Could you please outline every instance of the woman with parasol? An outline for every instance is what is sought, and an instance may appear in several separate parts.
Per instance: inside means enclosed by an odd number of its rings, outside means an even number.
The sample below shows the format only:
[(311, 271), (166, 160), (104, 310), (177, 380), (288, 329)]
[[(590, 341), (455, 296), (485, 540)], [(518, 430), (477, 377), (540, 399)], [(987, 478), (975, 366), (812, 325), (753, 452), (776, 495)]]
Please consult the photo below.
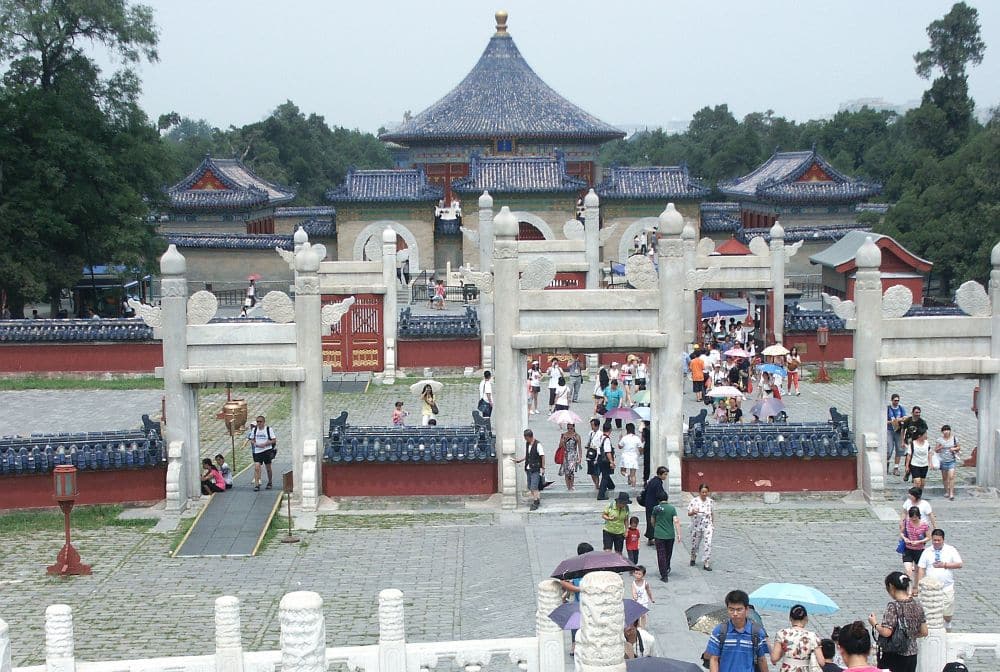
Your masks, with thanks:
[(559, 468), (559, 474), (564, 477), (566, 485), (568, 491), (575, 491), (575, 474), (580, 468), (583, 458), (581, 436), (576, 432), (574, 423), (568, 423), (565, 431), (561, 435), (557, 455), (562, 455), (562, 461)]

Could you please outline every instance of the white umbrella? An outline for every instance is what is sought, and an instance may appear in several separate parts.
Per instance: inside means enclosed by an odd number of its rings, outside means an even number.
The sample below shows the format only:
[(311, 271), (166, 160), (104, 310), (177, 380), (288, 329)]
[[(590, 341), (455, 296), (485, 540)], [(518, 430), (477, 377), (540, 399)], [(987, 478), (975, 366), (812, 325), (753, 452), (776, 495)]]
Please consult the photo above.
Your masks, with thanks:
[(716, 386), (704, 394), (710, 397), (740, 397), (745, 396), (743, 392), (737, 388), (732, 386)]
[(651, 417), (651, 411), (650, 407), (646, 406), (638, 406), (633, 408), (637, 415), (644, 421), (649, 422)]
[(571, 423), (575, 425), (583, 423), (583, 420), (575, 413), (564, 408), (553, 413), (548, 417), (548, 421), (559, 425)]
[(421, 395), (423, 390), (426, 385), (431, 385), (432, 391), (435, 395), (440, 392), (443, 387), (443, 383), (430, 379), (424, 379), (410, 386), (411, 392), (417, 395)]
[(765, 348), (761, 354), (765, 356), (781, 356), (789, 354), (789, 350), (780, 344), (775, 344)]

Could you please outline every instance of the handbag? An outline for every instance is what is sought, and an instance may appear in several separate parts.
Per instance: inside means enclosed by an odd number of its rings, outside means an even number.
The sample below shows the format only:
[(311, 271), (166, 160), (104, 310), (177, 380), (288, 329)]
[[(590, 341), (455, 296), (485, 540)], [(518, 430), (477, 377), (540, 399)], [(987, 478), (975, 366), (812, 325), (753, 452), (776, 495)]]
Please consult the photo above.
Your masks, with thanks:
[(555, 464), (563, 464), (565, 457), (565, 448), (560, 445), (557, 449), (554, 458)]
[(430, 407), (432, 414), (437, 415), (439, 414), (439, 409), (435, 402), (430, 403)]
[(893, 653), (900, 654), (905, 652), (909, 644), (909, 635), (906, 628), (906, 622), (903, 613), (900, 609), (898, 603), (893, 602), (893, 607), (897, 615), (897, 623), (889, 637), (877, 635), (877, 641), (880, 654), (885, 653)]
[(602, 415), (606, 414), (608, 410), (605, 402), (602, 401), (598, 403), (596, 411), (598, 415)]
[(902, 554), (906, 551), (905, 542), (902, 538), (900, 538), (897, 545), (896, 550), (897, 554)]
[(491, 417), (493, 405), (486, 400), (481, 398), (478, 404), (478, 409), (481, 415), (485, 418)]

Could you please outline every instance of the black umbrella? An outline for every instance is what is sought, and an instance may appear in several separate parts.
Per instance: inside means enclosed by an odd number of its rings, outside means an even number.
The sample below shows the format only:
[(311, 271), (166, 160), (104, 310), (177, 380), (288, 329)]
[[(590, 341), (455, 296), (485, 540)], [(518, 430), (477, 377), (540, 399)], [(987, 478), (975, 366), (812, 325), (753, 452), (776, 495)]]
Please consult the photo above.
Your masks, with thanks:
[(554, 571), (551, 576), (558, 579), (569, 580), (582, 577), (588, 573), (598, 571), (629, 572), (635, 569), (635, 565), (619, 554), (611, 551), (592, 551), (580, 555), (574, 556), (561, 562)]
[[(707, 634), (711, 634), (715, 626), (728, 620), (729, 616), (727, 607), (716, 604), (697, 604), (688, 608), (685, 613), (690, 631), (691, 630)], [(750, 609), (747, 615), (748, 619), (763, 627), (762, 621), (755, 609)]]
[(699, 664), (668, 658), (654, 657), (641, 657), (638, 658), (626, 660), (626, 668), (627, 672), (703, 672), (702, 666)]

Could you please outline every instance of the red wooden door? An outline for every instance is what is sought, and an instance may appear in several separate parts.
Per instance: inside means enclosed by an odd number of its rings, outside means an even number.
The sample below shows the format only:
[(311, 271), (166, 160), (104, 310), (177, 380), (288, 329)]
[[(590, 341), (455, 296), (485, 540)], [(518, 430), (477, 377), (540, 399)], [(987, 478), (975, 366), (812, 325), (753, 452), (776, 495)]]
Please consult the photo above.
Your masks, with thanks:
[[(363, 294), (355, 296), (355, 302), (337, 325), (332, 325), (330, 336), (323, 336), (323, 354), (324, 366), (329, 366), (331, 370), (344, 372), (355, 371), (382, 371), (384, 362), (383, 299), (382, 295)], [(324, 295), (322, 299), (324, 304), (338, 302), (347, 297), (340, 295)]]

